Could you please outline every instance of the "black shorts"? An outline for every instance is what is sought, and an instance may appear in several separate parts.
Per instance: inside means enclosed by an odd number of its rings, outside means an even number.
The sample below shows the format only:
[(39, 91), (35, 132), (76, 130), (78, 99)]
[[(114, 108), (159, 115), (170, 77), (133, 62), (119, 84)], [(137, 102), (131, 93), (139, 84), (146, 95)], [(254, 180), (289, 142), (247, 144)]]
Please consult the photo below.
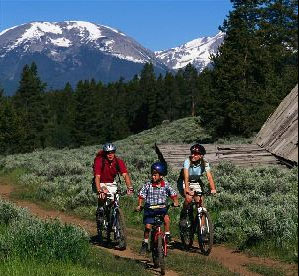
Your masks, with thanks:
[(150, 209), (149, 207), (145, 207), (144, 211), (143, 222), (145, 224), (154, 224), (154, 218), (159, 215), (165, 216), (167, 213), (167, 209), (166, 207), (162, 208), (154, 209)]

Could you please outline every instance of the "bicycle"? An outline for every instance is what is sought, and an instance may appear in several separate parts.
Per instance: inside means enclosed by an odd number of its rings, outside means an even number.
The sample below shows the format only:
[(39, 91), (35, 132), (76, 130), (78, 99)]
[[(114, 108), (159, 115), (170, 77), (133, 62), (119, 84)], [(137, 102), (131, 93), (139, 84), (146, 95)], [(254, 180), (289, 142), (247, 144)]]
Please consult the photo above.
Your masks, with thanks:
[[(193, 199), (187, 210), (186, 218), (180, 221), (179, 227), (181, 240), (183, 245), (186, 250), (188, 250), (192, 247), (194, 239), (194, 235), (197, 234), (198, 242), (200, 251), (205, 255), (209, 255), (212, 249), (213, 243), (214, 234), (212, 221), (206, 208), (199, 203), (195, 203)], [(210, 195), (210, 193), (206, 193), (197, 191), (194, 191), (194, 195), (197, 196)], [(194, 204), (196, 207), (196, 213), (194, 218)]]
[(166, 267), (165, 261), (165, 257), (167, 257), (167, 240), (161, 226), (164, 222), (164, 218), (168, 211), (171, 206), (174, 206), (173, 202), (171, 205), (162, 205), (150, 206), (150, 209), (154, 209), (153, 210), (161, 208), (166, 208), (166, 210), (165, 214), (158, 215), (154, 217), (154, 222), (152, 225), (152, 227), (150, 235), (150, 250), (152, 254), (153, 264), (154, 262), (154, 268), (160, 268), (161, 270), (161, 275), (165, 275)]
[(111, 194), (107, 194), (108, 196), (103, 209), (105, 211), (103, 212), (98, 208), (96, 214), (97, 229), (98, 239), (99, 243), (102, 244), (104, 240), (103, 232), (106, 232), (107, 245), (111, 244), (111, 233), (113, 232), (114, 236), (114, 240), (118, 245), (119, 250), (125, 250), (127, 243), (125, 222), (123, 213), (119, 205), (119, 197), (127, 194), (126, 191), (121, 191), (119, 187), (117, 187), (117, 190), (112, 200), (109, 196)]

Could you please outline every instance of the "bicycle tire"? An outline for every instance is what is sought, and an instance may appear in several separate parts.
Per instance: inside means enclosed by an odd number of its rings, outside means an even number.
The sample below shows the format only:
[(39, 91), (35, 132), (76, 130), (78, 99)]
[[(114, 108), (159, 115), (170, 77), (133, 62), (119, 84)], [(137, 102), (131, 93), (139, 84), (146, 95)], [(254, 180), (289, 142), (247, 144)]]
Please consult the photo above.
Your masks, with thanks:
[(183, 223), (181, 219), (179, 226), (181, 242), (182, 242), (184, 249), (188, 250), (192, 247), (194, 239), (194, 238), (193, 219), (190, 214), (187, 215), (185, 219), (184, 217), (185, 223)]
[(98, 243), (101, 244), (103, 243), (103, 233), (104, 229), (103, 225), (104, 219), (97, 211), (96, 215), (96, 219), (97, 233)]
[(165, 269), (166, 271), (165, 263), (165, 259), (164, 248), (163, 239), (161, 235), (159, 235), (158, 238), (157, 242), (157, 246), (158, 260), (161, 271), (161, 275), (165, 275)]
[(126, 231), (125, 222), (123, 213), (121, 209), (118, 209), (117, 213), (116, 211), (116, 230), (114, 230), (119, 232), (118, 235), (119, 236), (118, 241), (117, 239), (119, 249), (124, 250), (126, 249), (127, 242), (127, 238)]
[(196, 231), (197, 233), (199, 246), (200, 250), (204, 255), (208, 256), (210, 253), (212, 249), (214, 236), (213, 225), (208, 213), (205, 211), (203, 211), (202, 214), (203, 217), (205, 217), (205, 223), (207, 231), (204, 235), (202, 235), (201, 230), (201, 223), (199, 222), (198, 221)]
[(154, 266), (154, 268), (158, 268), (159, 266), (159, 262), (157, 250), (157, 247), (155, 243), (155, 237), (154, 237), (155, 235), (153, 230), (152, 229), (151, 236), (151, 248), (150, 248), (152, 253), (152, 257)]

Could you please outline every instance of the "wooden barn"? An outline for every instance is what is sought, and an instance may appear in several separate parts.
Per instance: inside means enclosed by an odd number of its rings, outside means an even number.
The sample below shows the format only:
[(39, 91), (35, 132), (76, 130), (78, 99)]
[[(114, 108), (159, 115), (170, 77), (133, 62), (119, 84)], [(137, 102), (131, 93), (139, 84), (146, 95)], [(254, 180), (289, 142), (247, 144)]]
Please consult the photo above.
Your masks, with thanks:
[[(206, 158), (211, 164), (216, 165), (222, 161), (226, 161), (231, 162), (239, 166), (247, 167), (254, 166), (267, 166), (272, 165), (277, 166), (286, 166), (290, 167), (298, 165), (298, 84), (284, 100), (283, 100), (276, 110), (267, 120), (257, 135), (252, 144), (221, 145), (213, 144), (208, 144), (204, 145), (207, 151)], [(158, 155), (162, 155), (169, 165), (174, 169), (181, 169), (184, 159), (190, 154), (189, 150), (191, 145), (187, 144), (160, 144), (156, 146), (156, 151)]]

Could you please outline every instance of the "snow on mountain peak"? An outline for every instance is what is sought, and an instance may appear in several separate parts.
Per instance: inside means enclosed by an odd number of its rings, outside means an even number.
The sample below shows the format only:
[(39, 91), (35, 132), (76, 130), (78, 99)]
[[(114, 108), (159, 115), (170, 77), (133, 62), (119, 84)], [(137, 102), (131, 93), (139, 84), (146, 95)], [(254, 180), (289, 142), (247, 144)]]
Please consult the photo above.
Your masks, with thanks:
[(209, 65), (210, 61), (210, 55), (216, 53), (220, 45), (223, 41), (225, 33), (220, 32), (213, 37), (204, 37), (195, 39), (186, 43), (182, 45), (168, 50), (160, 51), (155, 52), (156, 57), (166, 64), (169, 67), (173, 69), (179, 69), (185, 67), (189, 63), (193, 64), (199, 71), (202, 71), (205, 67)]
[(19, 52), (21, 56), (36, 53), (41, 53), (56, 61), (63, 62), (71, 53), (78, 53), (79, 49), (83, 48), (109, 55), (114, 56), (120, 59), (126, 60), (138, 63), (153, 62), (161, 63), (155, 59), (155, 55), (150, 51), (146, 49), (133, 39), (116, 29), (106, 26), (84, 21), (65, 21), (63, 22), (34, 22), (17, 26), (3, 31), (0, 36), (0, 58), (3, 58), (10, 53)]
[(74, 29), (74, 28), (79, 30), (80, 31), (80, 35), (84, 36), (84, 34), (86, 31), (90, 34), (89, 35), (87, 39), (91, 41), (93, 41), (106, 36), (103, 36), (99, 27), (99, 26), (96, 25), (92, 23), (83, 21), (67, 21), (65, 22), (69, 25), (65, 28), (69, 30)]

